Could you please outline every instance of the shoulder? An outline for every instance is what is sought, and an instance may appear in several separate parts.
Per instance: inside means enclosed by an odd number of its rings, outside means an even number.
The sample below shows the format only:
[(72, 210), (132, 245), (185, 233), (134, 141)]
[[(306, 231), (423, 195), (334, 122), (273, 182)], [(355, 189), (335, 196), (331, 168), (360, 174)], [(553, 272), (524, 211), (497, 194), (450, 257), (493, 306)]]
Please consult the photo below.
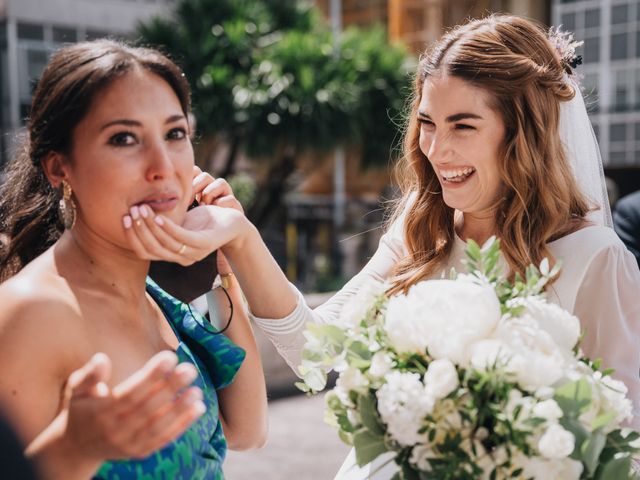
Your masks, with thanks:
[(78, 309), (74, 306), (69, 293), (65, 291), (51, 279), (25, 272), (15, 276), (0, 285), (0, 361), (6, 360), (4, 353), (10, 352), (17, 357), (22, 350), (27, 350), (34, 360), (39, 356), (66, 349), (78, 328), (81, 317)]
[(614, 212), (614, 223), (617, 225), (630, 223), (640, 224), (640, 191), (626, 196), (619, 200), (616, 204)]
[(583, 228), (549, 243), (548, 245), (553, 254), (557, 256), (563, 257), (568, 255), (572, 257), (580, 257), (583, 261), (587, 261), (601, 255), (614, 254), (626, 251), (626, 248), (613, 229), (608, 227), (598, 226), (588, 226)]

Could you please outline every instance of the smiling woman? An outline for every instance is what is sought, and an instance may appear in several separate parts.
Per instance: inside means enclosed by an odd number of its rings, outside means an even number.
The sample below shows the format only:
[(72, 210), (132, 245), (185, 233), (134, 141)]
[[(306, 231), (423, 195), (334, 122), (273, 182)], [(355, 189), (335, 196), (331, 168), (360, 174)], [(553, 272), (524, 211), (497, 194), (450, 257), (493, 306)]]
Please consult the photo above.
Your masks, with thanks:
[[(7, 409), (27, 447), (26, 453), (36, 461), (46, 478), (85, 479), (170, 478), (174, 479), (221, 478), (226, 448), (245, 449), (262, 445), (266, 434), (266, 395), (260, 360), (238, 287), (229, 287), (229, 297), (238, 308), (226, 336), (212, 334), (186, 305), (169, 296), (147, 277), (150, 261), (158, 259), (188, 265), (206, 256), (219, 246), (203, 239), (230, 236), (233, 230), (211, 231), (211, 225), (223, 226), (239, 211), (212, 206), (224, 202), (233, 208), (237, 203), (225, 188), (195, 167), (189, 132), (189, 89), (179, 68), (156, 51), (125, 46), (109, 40), (75, 44), (54, 54), (35, 91), (24, 149), (9, 167), (0, 202), (3, 229), (8, 239), (2, 251), (2, 275), (10, 278), (0, 285), (0, 364), (0, 403)], [(186, 211), (197, 195), (202, 206)], [(218, 265), (228, 268), (223, 258)]]

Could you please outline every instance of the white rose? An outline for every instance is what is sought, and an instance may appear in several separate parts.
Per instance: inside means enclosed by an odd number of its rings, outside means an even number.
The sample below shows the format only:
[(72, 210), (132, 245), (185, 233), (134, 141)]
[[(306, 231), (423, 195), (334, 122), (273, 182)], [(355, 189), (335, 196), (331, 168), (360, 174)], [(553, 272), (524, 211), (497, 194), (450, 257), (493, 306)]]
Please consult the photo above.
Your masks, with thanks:
[(378, 352), (373, 355), (371, 360), (371, 364), (368, 373), (373, 377), (378, 378), (382, 377), (388, 373), (394, 365), (394, 362), (389, 354), (384, 352)]
[(600, 380), (598, 384), (602, 396), (604, 401), (603, 409), (609, 411), (615, 412), (614, 422), (618, 424), (632, 418), (632, 401), (626, 396), (628, 389), (624, 383), (609, 376), (601, 376), (601, 372), (595, 372), (595, 377)]
[(555, 400), (551, 399), (547, 399), (536, 404), (533, 408), (533, 416), (544, 419), (549, 422), (554, 422), (563, 416), (563, 412)]
[(538, 450), (540, 451), (541, 455), (549, 459), (561, 459), (567, 457), (573, 452), (575, 445), (575, 439), (572, 433), (566, 430), (558, 424), (552, 424), (547, 429), (538, 442)]
[(362, 373), (358, 368), (350, 367), (341, 372), (336, 382), (336, 386), (341, 389), (347, 392), (354, 390), (358, 390), (368, 385), (368, 379)]
[(385, 327), (393, 347), (398, 351), (421, 352), (426, 346), (433, 358), (447, 358), (459, 365), (466, 365), (468, 347), (472, 343), (488, 336), (493, 330), (500, 318), (500, 305), (493, 288), (465, 281), (441, 280), (429, 280), (414, 285), (403, 299), (395, 301), (393, 297), (388, 303)]
[(425, 416), (432, 412), (436, 400), (426, 392), (418, 373), (404, 373), (392, 370), (386, 377), (386, 382), (376, 393), (378, 403), (377, 407), (382, 420), (387, 426), (387, 431), (397, 442), (403, 445), (412, 445), (424, 440), (424, 435), (417, 432), (422, 426)]
[(447, 396), (457, 388), (459, 384), (458, 374), (455, 366), (449, 359), (438, 359), (433, 361), (429, 364), (428, 369), (424, 376), (424, 381), (427, 392), (431, 394), (437, 399), (441, 399)]

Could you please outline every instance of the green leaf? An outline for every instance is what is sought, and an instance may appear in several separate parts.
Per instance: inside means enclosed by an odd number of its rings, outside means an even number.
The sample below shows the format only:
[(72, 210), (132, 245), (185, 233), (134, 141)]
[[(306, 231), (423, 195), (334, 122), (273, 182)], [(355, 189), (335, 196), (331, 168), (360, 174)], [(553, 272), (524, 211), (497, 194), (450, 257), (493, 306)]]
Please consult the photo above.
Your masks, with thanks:
[(302, 382), (295, 382), (295, 384), (294, 385), (300, 390), (305, 393), (309, 393), (311, 390), (309, 386), (306, 383)]
[(606, 442), (606, 436), (600, 431), (596, 431), (582, 444), (581, 449), (583, 462), (585, 464), (590, 475), (595, 473), (598, 466), (598, 460)]
[(609, 411), (602, 414), (595, 418), (591, 424), (591, 430), (597, 430), (609, 424), (615, 417), (615, 411)]
[(604, 466), (596, 478), (596, 480), (621, 480), (630, 478), (631, 468), (631, 456), (627, 454), (617, 456), (607, 463)]
[(361, 417), (362, 423), (372, 434), (383, 436), (384, 434), (384, 429), (379, 419), (376, 407), (376, 402), (374, 396), (369, 394), (362, 394), (358, 396), (358, 410)]
[(563, 385), (556, 390), (554, 398), (560, 407), (566, 415), (577, 417), (588, 409), (591, 404), (592, 399), (591, 394), (591, 388), (585, 378)]
[(356, 463), (361, 467), (366, 465), (388, 450), (384, 442), (384, 437), (370, 433), (367, 429), (363, 429), (353, 434), (353, 443), (356, 453)]

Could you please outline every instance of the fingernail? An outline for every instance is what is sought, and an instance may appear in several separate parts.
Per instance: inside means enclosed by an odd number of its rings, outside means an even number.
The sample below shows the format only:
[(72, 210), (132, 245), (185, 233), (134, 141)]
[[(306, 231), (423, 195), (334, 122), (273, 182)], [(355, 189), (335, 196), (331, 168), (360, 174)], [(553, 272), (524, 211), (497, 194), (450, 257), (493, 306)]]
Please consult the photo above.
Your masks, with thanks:
[(139, 209), (140, 213), (143, 218), (147, 218), (149, 216), (149, 212), (146, 205), (142, 205)]
[(154, 219), (157, 224), (161, 226), (164, 225), (164, 219), (160, 216), (159, 215), (154, 218), (156, 219)]
[(194, 413), (195, 412), (197, 416), (201, 416), (202, 415), (206, 412), (206, 408), (205, 404), (201, 401), (198, 401), (193, 404)]
[(134, 206), (130, 208), (131, 216), (134, 220), (139, 218), (139, 208), (136, 206)]
[(125, 229), (127, 229), (131, 228), (132, 224), (132, 220), (130, 216), (128, 215), (127, 215), (123, 217), (123, 224)]

